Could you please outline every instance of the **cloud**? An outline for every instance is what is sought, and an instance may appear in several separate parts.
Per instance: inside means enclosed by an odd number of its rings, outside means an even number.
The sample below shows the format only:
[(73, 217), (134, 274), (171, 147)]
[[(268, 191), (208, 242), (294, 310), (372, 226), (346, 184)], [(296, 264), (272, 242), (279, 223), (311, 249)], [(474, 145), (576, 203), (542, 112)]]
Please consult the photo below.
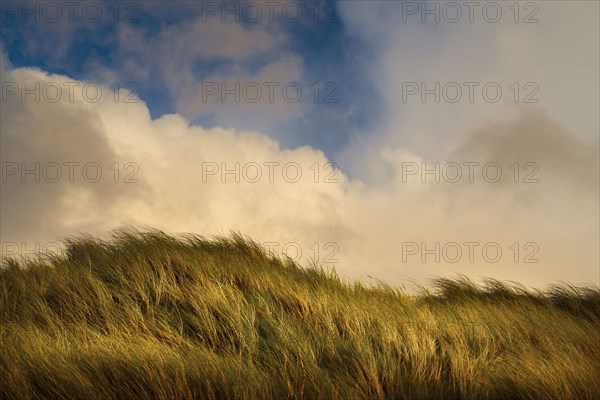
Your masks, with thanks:
[(234, 75), (222, 75), (218, 73), (208, 76), (200, 82), (196, 82), (188, 92), (191, 97), (183, 97), (178, 100), (178, 108), (184, 116), (190, 119), (206, 116), (211, 116), (222, 123), (232, 126), (255, 126), (260, 125), (269, 130), (274, 130), (277, 124), (289, 119), (301, 117), (305, 111), (305, 106), (301, 101), (295, 102), (297, 96), (311, 97), (307, 86), (300, 84), (302, 75), (302, 63), (300, 58), (296, 56), (289, 56), (259, 68), (256, 73), (248, 73), (241, 71)]
[[(174, 110), (191, 120), (207, 120), (218, 126), (259, 126), (268, 131), (273, 131), (277, 125), (303, 115), (306, 111), (302, 102), (296, 103), (287, 100), (282, 94), (285, 84), (302, 82), (302, 61), (299, 56), (287, 50), (289, 39), (282, 25), (269, 23), (267, 16), (255, 24), (222, 23), (220, 14), (201, 15), (178, 24), (168, 25), (155, 32), (137, 26), (123, 25), (119, 27), (118, 45), (116, 50), (119, 74), (140, 82), (140, 87), (152, 86), (155, 79), (164, 84), (173, 100)], [(305, 99), (309, 97), (308, 86), (301, 83)], [(210, 92), (207, 85), (211, 85), (217, 88), (217, 93)], [(233, 90), (236, 94), (223, 94)], [(272, 89), (267, 85), (277, 85)], [(153, 46), (146, 46), (149, 41)]]
[[(390, 174), (390, 180), (377, 184), (348, 178), (344, 172), (333, 169), (323, 152), (308, 146), (285, 150), (263, 133), (220, 128), (205, 129), (174, 113), (153, 120), (144, 102), (123, 103), (124, 93), (115, 94), (105, 85), (97, 102), (86, 101), (82, 82), (28, 68), (19, 68), (2, 75), (2, 83), (46, 87), (51, 83), (64, 88), (67, 82), (79, 83), (72, 102), (65, 94), (60, 101), (22, 101), (19, 94), (6, 96), (1, 123), (1, 157), (5, 174), (7, 162), (30, 167), (40, 161), (41, 183), (23, 182), (18, 173), (6, 175), (1, 189), (2, 243), (49, 241), (83, 231), (100, 234), (124, 225), (149, 226), (174, 232), (191, 232), (209, 235), (238, 230), (262, 243), (276, 243), (279, 251), (286, 245), (294, 258), (300, 248), (303, 262), (312, 257), (326, 266), (331, 261), (342, 276), (366, 279), (367, 274), (394, 284), (406, 278), (421, 280), (453, 272), (515, 280), (537, 286), (563, 279), (579, 282), (597, 280), (598, 236), (597, 176), (586, 175), (598, 161), (596, 151), (545, 112), (519, 111), (513, 120), (489, 121), (470, 131), (445, 157), (446, 162), (496, 162), (502, 167), (505, 179), (494, 184), (482, 179), (480, 168), (475, 182), (422, 181), (420, 174), (406, 175), (406, 167), (430, 162), (409, 149), (384, 144), (378, 153)], [(74, 183), (64, 178), (53, 184), (49, 164), (70, 162), (99, 164), (103, 178), (94, 184), (93, 168), (84, 178), (77, 168)], [(515, 162), (521, 163), (520, 172), (525, 172), (523, 163), (532, 161), (539, 167), (537, 184), (514, 183), (509, 167)], [(498, 243), (504, 254), (495, 264), (482, 258), (482, 248), (489, 243)], [(439, 242), (441, 262), (432, 254), (416, 253), (407, 243), (434, 249)], [(446, 262), (443, 256), (453, 257), (454, 243), (465, 253), (457, 263)], [(478, 241), (474, 262), (469, 261), (465, 242)], [(540, 263), (523, 263), (528, 255), (539, 259)]]
[[(212, 2), (202, 5), (192, 1), (179, 2), (168, 7), (162, 2), (154, 3), (132, 2), (125, 4), (86, 1), (68, 7), (57, 3), (46, 8), (38, 4), (28, 8), (17, 4), (7, 9), (7, 23), (2, 36), (15, 60), (19, 60), (21, 65), (41, 65), (46, 69), (75, 77), (124, 86), (131, 82), (150, 103), (155, 116), (173, 110), (192, 120), (200, 119), (213, 126), (243, 126), (242, 120), (266, 131), (273, 131), (275, 126), (306, 113), (305, 105), (286, 102), (281, 95), (281, 87), (289, 82), (301, 81), (303, 61), (290, 50), (288, 29), (291, 22), (280, 21), (285, 3), (254, 2), (251, 6), (261, 10), (262, 15), (257, 22), (248, 22), (245, 2)], [(274, 103), (241, 101), (236, 104), (229, 95), (227, 103), (202, 102), (203, 84), (206, 80), (243, 85), (256, 82), (264, 89), (263, 83), (276, 81), (280, 86)], [(29, 14), (24, 24), (21, 11), (26, 9), (39, 12)], [(279, 22), (270, 21), (268, 9), (275, 6), (275, 19)], [(56, 21), (49, 21), (48, 13), (59, 12)], [(238, 13), (226, 13), (233, 7), (238, 7)], [(52, 43), (46, 41), (47, 37), (53, 37)], [(241, 23), (232, 22), (241, 17)], [(302, 83), (306, 92), (309, 86)], [(304, 99), (311, 97), (305, 92)]]
[[(341, 14), (349, 35), (354, 36), (375, 53), (372, 64), (364, 72), (364, 79), (370, 81), (384, 99), (382, 119), (372, 134), (376, 140), (360, 141), (340, 153), (340, 160), (348, 170), (356, 171), (362, 179), (377, 180), (384, 165), (374, 157), (369, 171), (358, 168), (351, 162), (366, 152), (377, 155), (384, 146), (405, 148), (430, 160), (440, 160), (459, 143), (467, 132), (492, 120), (507, 121), (514, 119), (524, 107), (544, 109), (553, 119), (567, 127), (571, 133), (587, 141), (595, 140), (600, 129), (597, 111), (600, 107), (598, 95), (600, 61), (598, 41), (599, 29), (598, 15), (599, 5), (593, 2), (542, 2), (534, 16), (538, 23), (523, 23), (524, 19), (534, 11), (530, 8), (520, 9), (519, 22), (514, 22), (515, 16), (508, 3), (502, 5), (502, 19), (495, 23), (486, 22), (483, 16), (483, 3), (479, 3), (470, 23), (468, 11), (463, 3), (457, 3), (462, 9), (462, 17), (456, 22), (446, 22), (441, 11), (440, 23), (435, 23), (432, 14), (426, 16), (428, 23), (421, 23), (423, 9), (446, 8), (445, 2), (409, 2), (402, 5), (394, 2), (381, 2), (374, 6), (352, 2), (340, 2)], [(491, 89), (486, 99), (483, 89), (487, 83), (501, 88), (502, 94), (497, 102), (491, 101), (495, 91)], [(444, 96), (443, 87), (455, 83), (461, 88), (461, 95), (455, 103), (447, 100), (455, 97), (454, 87), (448, 86), (448, 96)], [(414, 95), (407, 95), (406, 83), (417, 83), (419, 91)], [(475, 83), (473, 102), (469, 101), (468, 81)], [(422, 97), (423, 89), (433, 90), (437, 82), (437, 97), (431, 93)], [(407, 12), (407, 7), (418, 6), (415, 16)]]

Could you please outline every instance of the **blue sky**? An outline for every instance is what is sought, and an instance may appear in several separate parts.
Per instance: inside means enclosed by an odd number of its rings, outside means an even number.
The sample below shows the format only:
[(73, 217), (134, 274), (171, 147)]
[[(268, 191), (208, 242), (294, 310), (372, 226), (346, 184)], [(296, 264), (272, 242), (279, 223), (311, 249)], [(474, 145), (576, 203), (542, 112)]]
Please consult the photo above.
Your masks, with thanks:
[[(350, 138), (366, 131), (378, 118), (383, 103), (371, 84), (364, 74), (368, 61), (372, 57), (372, 49), (351, 34), (338, 14), (338, 3), (329, 2), (305, 2), (301, 5), (302, 17), (293, 22), (286, 20), (282, 11), (274, 9), (274, 22), (269, 22), (267, 6), (260, 6), (264, 15), (255, 22), (249, 21), (241, 10), (237, 14), (239, 24), (250, 29), (257, 26), (286, 37), (284, 42), (258, 53), (239, 58), (211, 54), (204, 56), (201, 51), (192, 59), (194, 76), (199, 82), (218, 72), (225, 76), (242, 72), (254, 73), (270, 63), (275, 62), (285, 53), (297, 56), (302, 65), (301, 74), (290, 82), (299, 82), (303, 90), (301, 101), (304, 109), (301, 114), (272, 124), (264, 121), (273, 119), (269, 114), (278, 112), (265, 107), (262, 117), (242, 121), (207, 112), (191, 118), (192, 122), (206, 127), (231, 126), (237, 129), (252, 129), (262, 131), (277, 139), (283, 146), (291, 148), (306, 145), (319, 148), (331, 157), (348, 145)], [(148, 106), (153, 118), (178, 112), (176, 97), (160, 72), (161, 62), (150, 64), (144, 76), (133, 73), (124, 66), (123, 38), (118, 38), (124, 28), (137, 31), (149, 46), (162, 31), (206, 18), (221, 20), (221, 14), (200, 6), (195, 2), (121, 2), (119, 19), (126, 20), (115, 24), (116, 7), (107, 0), (100, 8), (103, 14), (98, 23), (92, 23), (79, 10), (82, 6), (74, 9), (72, 23), (68, 18), (68, 8), (63, 6), (60, 11), (65, 15), (55, 23), (49, 22), (54, 18), (53, 9), (39, 15), (27, 14), (25, 10), (36, 10), (34, 3), (17, 3), (16, 10), (4, 8), (3, 13), (4, 21), (1, 37), (10, 62), (16, 67), (37, 67), (49, 72), (67, 75), (76, 79), (113, 84), (102, 74), (106, 70), (114, 71), (113, 78), (122, 85), (133, 82), (139, 90), (139, 96)], [(143, 56), (128, 53), (127, 63), (146, 63)], [(235, 23), (236, 13), (224, 16), (230, 25)], [(315, 102), (315, 90), (320, 94), (319, 102)], [(319, 17), (314, 16), (316, 7), (320, 10)], [(160, 59), (162, 54), (154, 54), (153, 58)], [(213, 2), (208, 2), (215, 7), (223, 7)], [(94, 21), (94, 8), (89, 13)], [(239, 2), (230, 2), (241, 7)]]

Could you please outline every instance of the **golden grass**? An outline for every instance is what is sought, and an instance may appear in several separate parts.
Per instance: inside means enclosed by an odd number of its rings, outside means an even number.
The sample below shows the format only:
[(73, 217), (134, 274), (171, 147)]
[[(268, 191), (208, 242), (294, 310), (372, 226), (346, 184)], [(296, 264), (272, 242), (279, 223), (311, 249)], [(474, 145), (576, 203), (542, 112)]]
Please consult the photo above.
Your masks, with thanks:
[(87, 399), (263, 399), (378, 399), (485, 398), (502, 399), (600, 399), (600, 288), (556, 286), (544, 292), (528, 290), (491, 280), (481, 287), (464, 278), (437, 280), (430, 290), (422, 289), (414, 296), (383, 284), (373, 287), (343, 281), (334, 274), (315, 267), (304, 269), (288, 260), (281, 260), (266, 253), (259, 245), (238, 235), (210, 240), (195, 236), (175, 237), (159, 232), (116, 231), (110, 242), (84, 237), (68, 241), (63, 255), (26, 263), (5, 259), (0, 274), (0, 397), (8, 399), (44, 398)]

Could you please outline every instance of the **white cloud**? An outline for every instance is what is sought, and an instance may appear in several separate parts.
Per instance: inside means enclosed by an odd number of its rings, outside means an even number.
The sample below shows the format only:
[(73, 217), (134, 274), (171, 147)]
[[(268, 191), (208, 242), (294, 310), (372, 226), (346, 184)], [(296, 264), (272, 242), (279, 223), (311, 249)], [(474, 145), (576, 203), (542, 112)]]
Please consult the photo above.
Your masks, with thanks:
[[(340, 7), (348, 33), (360, 39), (370, 49), (377, 49), (376, 56), (364, 78), (370, 80), (384, 99), (385, 107), (384, 119), (376, 132), (377, 139), (368, 143), (358, 142), (340, 154), (340, 158), (349, 169), (355, 169), (350, 160), (360, 158), (367, 146), (371, 154), (377, 154), (381, 146), (404, 147), (430, 160), (439, 160), (461, 141), (463, 136), (475, 127), (491, 120), (506, 121), (513, 119), (524, 106), (541, 107), (554, 119), (566, 126), (572, 134), (589, 141), (597, 138), (600, 131), (599, 114), (599, 22), (597, 17), (600, 5), (596, 2), (550, 2), (534, 3), (518, 2), (520, 23), (514, 23), (514, 3), (501, 3), (503, 15), (498, 23), (487, 23), (483, 17), (482, 9), (486, 3), (477, 3), (473, 24), (469, 22), (467, 9), (464, 5), (462, 18), (456, 23), (444, 22), (443, 13), (439, 23), (433, 23), (433, 15), (427, 16), (429, 23), (420, 23), (420, 14), (410, 16), (407, 7), (417, 5), (419, 10), (446, 7), (445, 2), (411, 2), (403, 6), (398, 2), (341, 2)], [(457, 82), (462, 89), (462, 96), (456, 104), (443, 99), (436, 103), (433, 95), (427, 95), (425, 103), (421, 102), (420, 92), (403, 100), (403, 85), (409, 82), (424, 83), (429, 90), (439, 81), (441, 89), (447, 83)], [(498, 83), (503, 92), (499, 103), (487, 102), (481, 93), (485, 83)], [(464, 82), (477, 82), (473, 104), (468, 101), (468, 89)], [(538, 4), (539, 9), (533, 16), (539, 23), (522, 23), (534, 10), (530, 6)], [(539, 103), (524, 104), (525, 97), (531, 94)], [(515, 107), (515, 82), (519, 89), (518, 98), (520, 107)], [(448, 98), (454, 98), (453, 90), (449, 86)], [(366, 179), (377, 179), (375, 175), (362, 175)], [(381, 170), (373, 164), (371, 171)], [(495, 95), (492, 87), (489, 96)]]
[[(405, 183), (402, 178), (403, 163), (421, 163), (423, 157), (399, 146), (382, 146), (380, 156), (393, 177), (387, 184), (373, 185), (347, 178), (341, 170), (335, 176), (339, 183), (325, 183), (327, 159), (321, 151), (308, 147), (286, 150), (262, 133), (219, 128), (207, 129), (192, 125), (181, 115), (167, 115), (152, 121), (145, 103), (125, 104), (115, 101), (111, 91), (104, 86), (102, 99), (96, 103), (85, 102), (77, 89), (72, 103), (65, 97), (57, 103), (22, 101), (18, 95), (7, 96), (0, 128), (2, 162), (34, 163), (95, 162), (102, 166), (103, 178), (99, 183), (88, 183), (77, 175), (74, 184), (63, 179), (56, 183), (24, 184), (11, 174), (1, 190), (2, 242), (47, 241), (84, 231), (100, 234), (124, 225), (150, 226), (174, 232), (192, 232), (208, 235), (238, 230), (262, 242), (297, 243), (306, 258), (314, 254), (316, 242), (321, 263), (338, 247), (336, 270), (344, 276), (365, 278), (366, 274), (393, 283), (409, 278), (421, 280), (455, 271), (476, 277), (491, 276), (539, 286), (562, 279), (578, 282), (598, 279), (598, 232), (597, 177), (586, 175), (598, 162), (597, 153), (544, 112), (523, 111), (517, 119), (484, 124), (467, 135), (447, 157), (455, 161), (499, 162), (505, 174), (502, 181), (491, 185), (478, 177), (475, 183), (423, 183), (414, 175)], [(402, 261), (403, 242), (424, 242), (428, 245), (481, 241), (473, 264), (465, 253), (459, 263), (436, 263), (431, 255), (424, 264), (416, 254)], [(65, 85), (69, 78), (22, 67), (3, 75), (3, 82)], [(539, 184), (514, 184), (508, 167), (514, 162), (536, 161), (539, 165)], [(203, 163), (225, 163), (230, 168), (257, 163), (245, 170), (247, 180), (235, 183), (231, 174), (223, 184), (219, 174), (203, 178)], [(481, 247), (488, 242), (500, 243), (504, 257), (496, 264), (481, 259)], [(522, 249), (528, 241), (539, 245), (538, 264), (521, 263), (532, 248)], [(139, 183), (124, 183), (127, 161), (137, 164)], [(295, 167), (282, 177), (282, 165), (300, 165), (303, 177), (295, 184)], [(520, 243), (519, 263), (515, 263), (510, 248), (514, 242)], [(279, 163), (270, 184), (267, 162)], [(263, 177), (258, 183), (247, 182), (255, 177), (256, 165), (261, 166)], [(114, 183), (114, 162), (119, 162), (119, 183)], [(319, 167), (318, 183), (314, 182), (314, 165)]]

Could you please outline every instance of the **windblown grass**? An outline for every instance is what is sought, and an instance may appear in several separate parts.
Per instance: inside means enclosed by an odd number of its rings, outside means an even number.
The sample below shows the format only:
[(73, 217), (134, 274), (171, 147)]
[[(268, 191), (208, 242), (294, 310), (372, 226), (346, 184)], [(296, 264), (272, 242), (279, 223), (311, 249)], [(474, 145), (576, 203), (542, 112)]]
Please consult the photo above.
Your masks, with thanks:
[(118, 231), (110, 242), (84, 237), (66, 242), (66, 254), (26, 264), (6, 259), (0, 273), (0, 394), (3, 398), (130, 399), (228, 399), (232, 398), (419, 399), (444, 398), (545, 399), (600, 398), (600, 288), (557, 286), (542, 293), (491, 280), (481, 287), (464, 278), (437, 280), (432, 288), (414, 296), (385, 285), (371, 287), (342, 281), (333, 273), (315, 267), (307, 269), (268, 254), (258, 244), (238, 236), (208, 240), (195, 236), (175, 237), (159, 232)]

